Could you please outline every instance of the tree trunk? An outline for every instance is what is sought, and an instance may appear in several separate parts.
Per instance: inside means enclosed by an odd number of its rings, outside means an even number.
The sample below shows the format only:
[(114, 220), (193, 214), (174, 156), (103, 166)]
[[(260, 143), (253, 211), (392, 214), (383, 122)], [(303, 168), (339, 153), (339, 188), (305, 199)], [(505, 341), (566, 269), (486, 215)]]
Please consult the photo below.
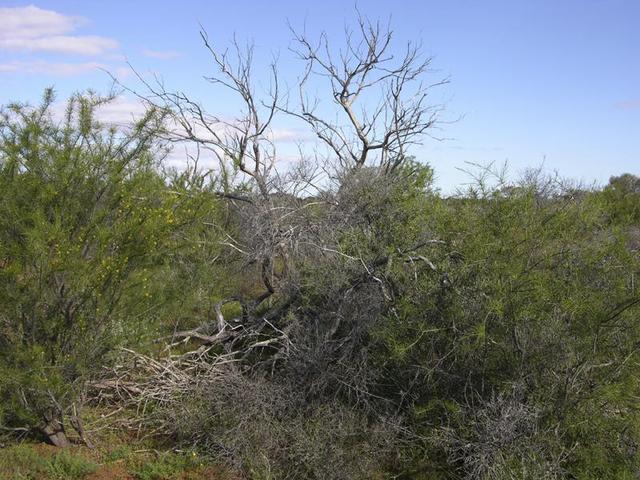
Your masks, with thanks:
[(93, 449), (94, 447), (92, 443), (86, 435), (82, 419), (78, 413), (75, 403), (73, 405), (73, 409), (72, 413), (70, 417), (70, 422), (72, 426), (78, 434), (81, 440), (88, 448)]
[(70, 444), (67, 438), (64, 427), (63, 419), (63, 415), (52, 415), (45, 419), (45, 425), (41, 429), (51, 444), (57, 447), (66, 447)]

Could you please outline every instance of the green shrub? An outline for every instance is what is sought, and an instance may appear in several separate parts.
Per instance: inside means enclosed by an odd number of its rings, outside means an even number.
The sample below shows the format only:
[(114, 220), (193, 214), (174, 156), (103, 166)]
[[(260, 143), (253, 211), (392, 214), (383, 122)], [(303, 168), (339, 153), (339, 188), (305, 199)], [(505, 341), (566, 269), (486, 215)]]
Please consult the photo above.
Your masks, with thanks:
[[(163, 147), (158, 142), (158, 133), (162, 128), (163, 112), (151, 110), (133, 126), (119, 129), (98, 123), (94, 113), (106, 100), (91, 95), (72, 97), (63, 120), (59, 122), (52, 113), (53, 94), (48, 90), (41, 106), (9, 105), (0, 113), (0, 425), (44, 428), (53, 442), (52, 429), (63, 438), (63, 419), (82, 392), (86, 381), (109, 362), (109, 354), (121, 344), (141, 345), (150, 333), (158, 334), (160, 323), (175, 319), (173, 313), (183, 310), (187, 296), (181, 290), (200, 281), (208, 270), (203, 267), (202, 276), (193, 276), (183, 264), (192, 266), (191, 259), (209, 255), (208, 249), (201, 246), (202, 220), (214, 210), (214, 199), (202, 189), (190, 193), (182, 175), (170, 179), (158, 169)], [(210, 290), (194, 289), (202, 297), (210, 297)]]

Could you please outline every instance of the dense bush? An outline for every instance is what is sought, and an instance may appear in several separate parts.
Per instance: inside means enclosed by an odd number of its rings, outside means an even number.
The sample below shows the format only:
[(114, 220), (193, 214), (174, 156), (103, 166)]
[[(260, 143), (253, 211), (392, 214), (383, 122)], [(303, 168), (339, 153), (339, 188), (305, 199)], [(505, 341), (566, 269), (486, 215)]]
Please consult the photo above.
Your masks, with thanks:
[[(637, 438), (635, 367), (629, 361), (635, 354), (640, 333), (637, 324), (637, 294), (633, 280), (638, 268), (638, 252), (628, 248), (626, 229), (611, 225), (599, 191), (578, 196), (554, 187), (552, 179), (540, 179), (469, 194), (463, 198), (446, 200), (440, 214), (434, 212), (438, 237), (447, 243), (428, 256), (440, 273), (424, 268), (411, 279), (399, 272), (403, 293), (381, 333), (386, 384), (393, 384), (392, 394), (401, 394), (416, 427), (439, 440), (432, 445), (449, 451), (448, 459), (470, 478), (543, 478), (542, 472), (533, 473), (531, 465), (544, 466), (545, 475), (555, 479), (569, 473), (586, 479), (630, 475), (638, 469), (634, 446)], [(442, 428), (452, 443), (442, 443)], [(522, 451), (514, 436), (526, 442)], [(519, 432), (519, 421), (527, 429)]]
[[(467, 191), (455, 197), (442, 198), (429, 189), (429, 171), (411, 164), (391, 175), (364, 169), (342, 178), (339, 188), (324, 193), (328, 207), (313, 214), (314, 223), (323, 227), (305, 235), (306, 242), (333, 247), (306, 252), (297, 267), (297, 287), (278, 294), (271, 308), (270, 325), (288, 334), (287, 350), (264, 351), (259, 356), (240, 355), (242, 377), (237, 371), (203, 389), (194, 387), (183, 407), (165, 410), (177, 439), (233, 458), (256, 478), (264, 478), (247, 459), (256, 459), (278, 479), (293, 471), (291, 478), (370, 478), (374, 471), (394, 470), (410, 478), (527, 478), (625, 478), (638, 470), (637, 366), (633, 361), (640, 337), (635, 280), (639, 266), (638, 250), (629, 246), (629, 226), (612, 221), (607, 191), (578, 191), (542, 175)], [(305, 444), (319, 450), (328, 444), (339, 449), (310, 457)], [(309, 435), (309, 423), (320, 414), (324, 428)], [(377, 450), (374, 463), (356, 461), (361, 455)], [(343, 467), (327, 471), (318, 468), (328, 462)], [(350, 444), (342, 431), (351, 431), (357, 444)]]
[(226, 461), (256, 479), (287, 478), (331, 479), (369, 479), (381, 471), (392, 458), (401, 440), (397, 426), (391, 423), (374, 425), (360, 412), (337, 402), (328, 402), (320, 406), (308, 405), (300, 394), (286, 386), (262, 379), (250, 379), (236, 375), (223, 375), (201, 382), (187, 394), (180, 397), (155, 413), (171, 425), (175, 442), (197, 446), (200, 451)]
[[(98, 123), (94, 112), (106, 100), (91, 95), (72, 97), (61, 120), (52, 115), (53, 94), (48, 90), (41, 106), (11, 105), (3, 109), (0, 128), (0, 422), (14, 427), (40, 427), (52, 440), (65, 443), (62, 416), (71, 413), (87, 379), (107, 363), (106, 355), (121, 344), (139, 345), (144, 333), (158, 330), (150, 327), (185, 295), (170, 288), (189, 284), (177, 258), (191, 258), (198, 254), (197, 242), (183, 239), (187, 232), (194, 241), (199, 227), (189, 227), (205, 207), (210, 219), (212, 203), (170, 190), (157, 164), (162, 152), (157, 138), (163, 122), (162, 112), (150, 111), (138, 123), (123, 131)], [(176, 189), (186, 191), (176, 178)]]

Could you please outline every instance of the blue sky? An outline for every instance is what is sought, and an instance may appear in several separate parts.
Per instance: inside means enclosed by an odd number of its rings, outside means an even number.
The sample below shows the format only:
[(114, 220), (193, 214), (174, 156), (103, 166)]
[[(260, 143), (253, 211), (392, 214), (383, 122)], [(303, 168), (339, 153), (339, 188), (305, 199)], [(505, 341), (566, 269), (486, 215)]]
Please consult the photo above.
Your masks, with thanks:
[[(514, 172), (544, 163), (545, 169), (586, 181), (606, 182), (609, 176), (625, 172), (640, 173), (640, 3), (636, 0), (509, 0), (496, 1), (431, 0), (359, 1), (357, 7), (371, 18), (391, 19), (399, 45), (410, 39), (422, 41), (426, 53), (434, 56), (433, 80), (448, 75), (452, 82), (438, 91), (433, 101), (446, 102), (446, 118), (458, 120), (437, 133), (448, 140), (428, 140), (413, 152), (435, 168), (439, 186), (447, 190), (468, 180), (459, 170), (467, 162), (508, 162)], [(235, 33), (238, 39), (255, 41), (258, 62), (277, 54), (284, 79), (294, 80), (302, 67), (288, 51), (291, 37), (286, 21), (297, 27), (305, 24), (309, 33), (326, 31), (331, 38), (340, 39), (344, 25), (354, 21), (353, 5), (334, 0), (310, 2), (289, 0), (261, 2), (244, 0), (163, 2), (79, 1), (0, 2), (0, 104), (13, 100), (35, 101), (46, 86), (54, 85), (61, 99), (75, 91), (90, 88), (105, 91), (111, 83), (101, 67), (122, 76), (124, 82), (136, 88), (135, 78), (127, 74), (126, 60), (139, 71), (160, 74), (168, 87), (185, 90), (220, 112), (232, 110), (234, 103), (201, 80), (212, 68), (198, 36), (199, 23), (205, 27), (214, 43), (224, 45)], [(126, 114), (131, 105), (123, 99), (118, 114)]]

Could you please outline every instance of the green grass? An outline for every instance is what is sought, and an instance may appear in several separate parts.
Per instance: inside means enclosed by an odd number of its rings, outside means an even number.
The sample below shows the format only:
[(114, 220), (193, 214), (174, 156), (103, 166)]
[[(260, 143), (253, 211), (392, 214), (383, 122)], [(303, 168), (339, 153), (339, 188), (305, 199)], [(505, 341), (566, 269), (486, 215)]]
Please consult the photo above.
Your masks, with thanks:
[(159, 446), (142, 443), (126, 444), (116, 437), (110, 437), (112, 442), (99, 443), (96, 450), (89, 450), (85, 447), (75, 446), (65, 449), (56, 449), (47, 445), (30, 443), (10, 444), (4, 448), (0, 448), (0, 480), (80, 480), (95, 472), (100, 473), (100, 469), (108, 469), (117, 464), (136, 480), (181, 480), (222, 479), (231, 478), (229, 472), (219, 467), (208, 458), (202, 458), (194, 452), (178, 453), (156, 451), (153, 447)]
[(159, 453), (155, 458), (149, 459), (138, 466), (130, 469), (131, 473), (139, 480), (168, 480), (180, 477), (185, 472), (197, 470), (205, 465), (195, 453), (187, 454), (163, 453)]
[(63, 450), (58, 453), (54, 454), (49, 460), (47, 464), (47, 473), (52, 479), (61, 480), (81, 479), (97, 470), (98, 466), (94, 463), (81, 456), (73, 454), (66, 450)]
[(82, 456), (70, 452), (66, 450), (61, 450), (51, 455), (43, 455), (36, 450), (34, 446), (27, 444), (18, 444), (0, 450), (0, 480), (38, 480), (42, 479), (53, 480), (72, 480), (81, 479), (92, 473), (98, 468), (96, 464)]
[[(28, 441), (18, 443), (13, 441), (8, 437), (0, 437), (0, 480), (78, 480), (85, 479), (95, 472), (99, 478), (109, 478), (111, 471), (129, 475), (137, 480), (219, 480), (235, 478), (231, 471), (221, 465), (215, 458), (205, 457), (190, 451), (184, 452), (173, 452), (174, 445), (165, 440), (150, 438), (139, 440), (126, 431), (115, 428), (111, 429), (100, 429), (89, 436), (96, 448), (90, 449), (81, 445), (74, 445), (64, 449), (57, 449), (50, 445)], [(87, 408), (84, 413), (87, 425), (104, 425), (108, 410)], [(121, 418), (129, 418), (126, 412), (118, 416), (109, 416), (107, 421), (111, 422)]]

